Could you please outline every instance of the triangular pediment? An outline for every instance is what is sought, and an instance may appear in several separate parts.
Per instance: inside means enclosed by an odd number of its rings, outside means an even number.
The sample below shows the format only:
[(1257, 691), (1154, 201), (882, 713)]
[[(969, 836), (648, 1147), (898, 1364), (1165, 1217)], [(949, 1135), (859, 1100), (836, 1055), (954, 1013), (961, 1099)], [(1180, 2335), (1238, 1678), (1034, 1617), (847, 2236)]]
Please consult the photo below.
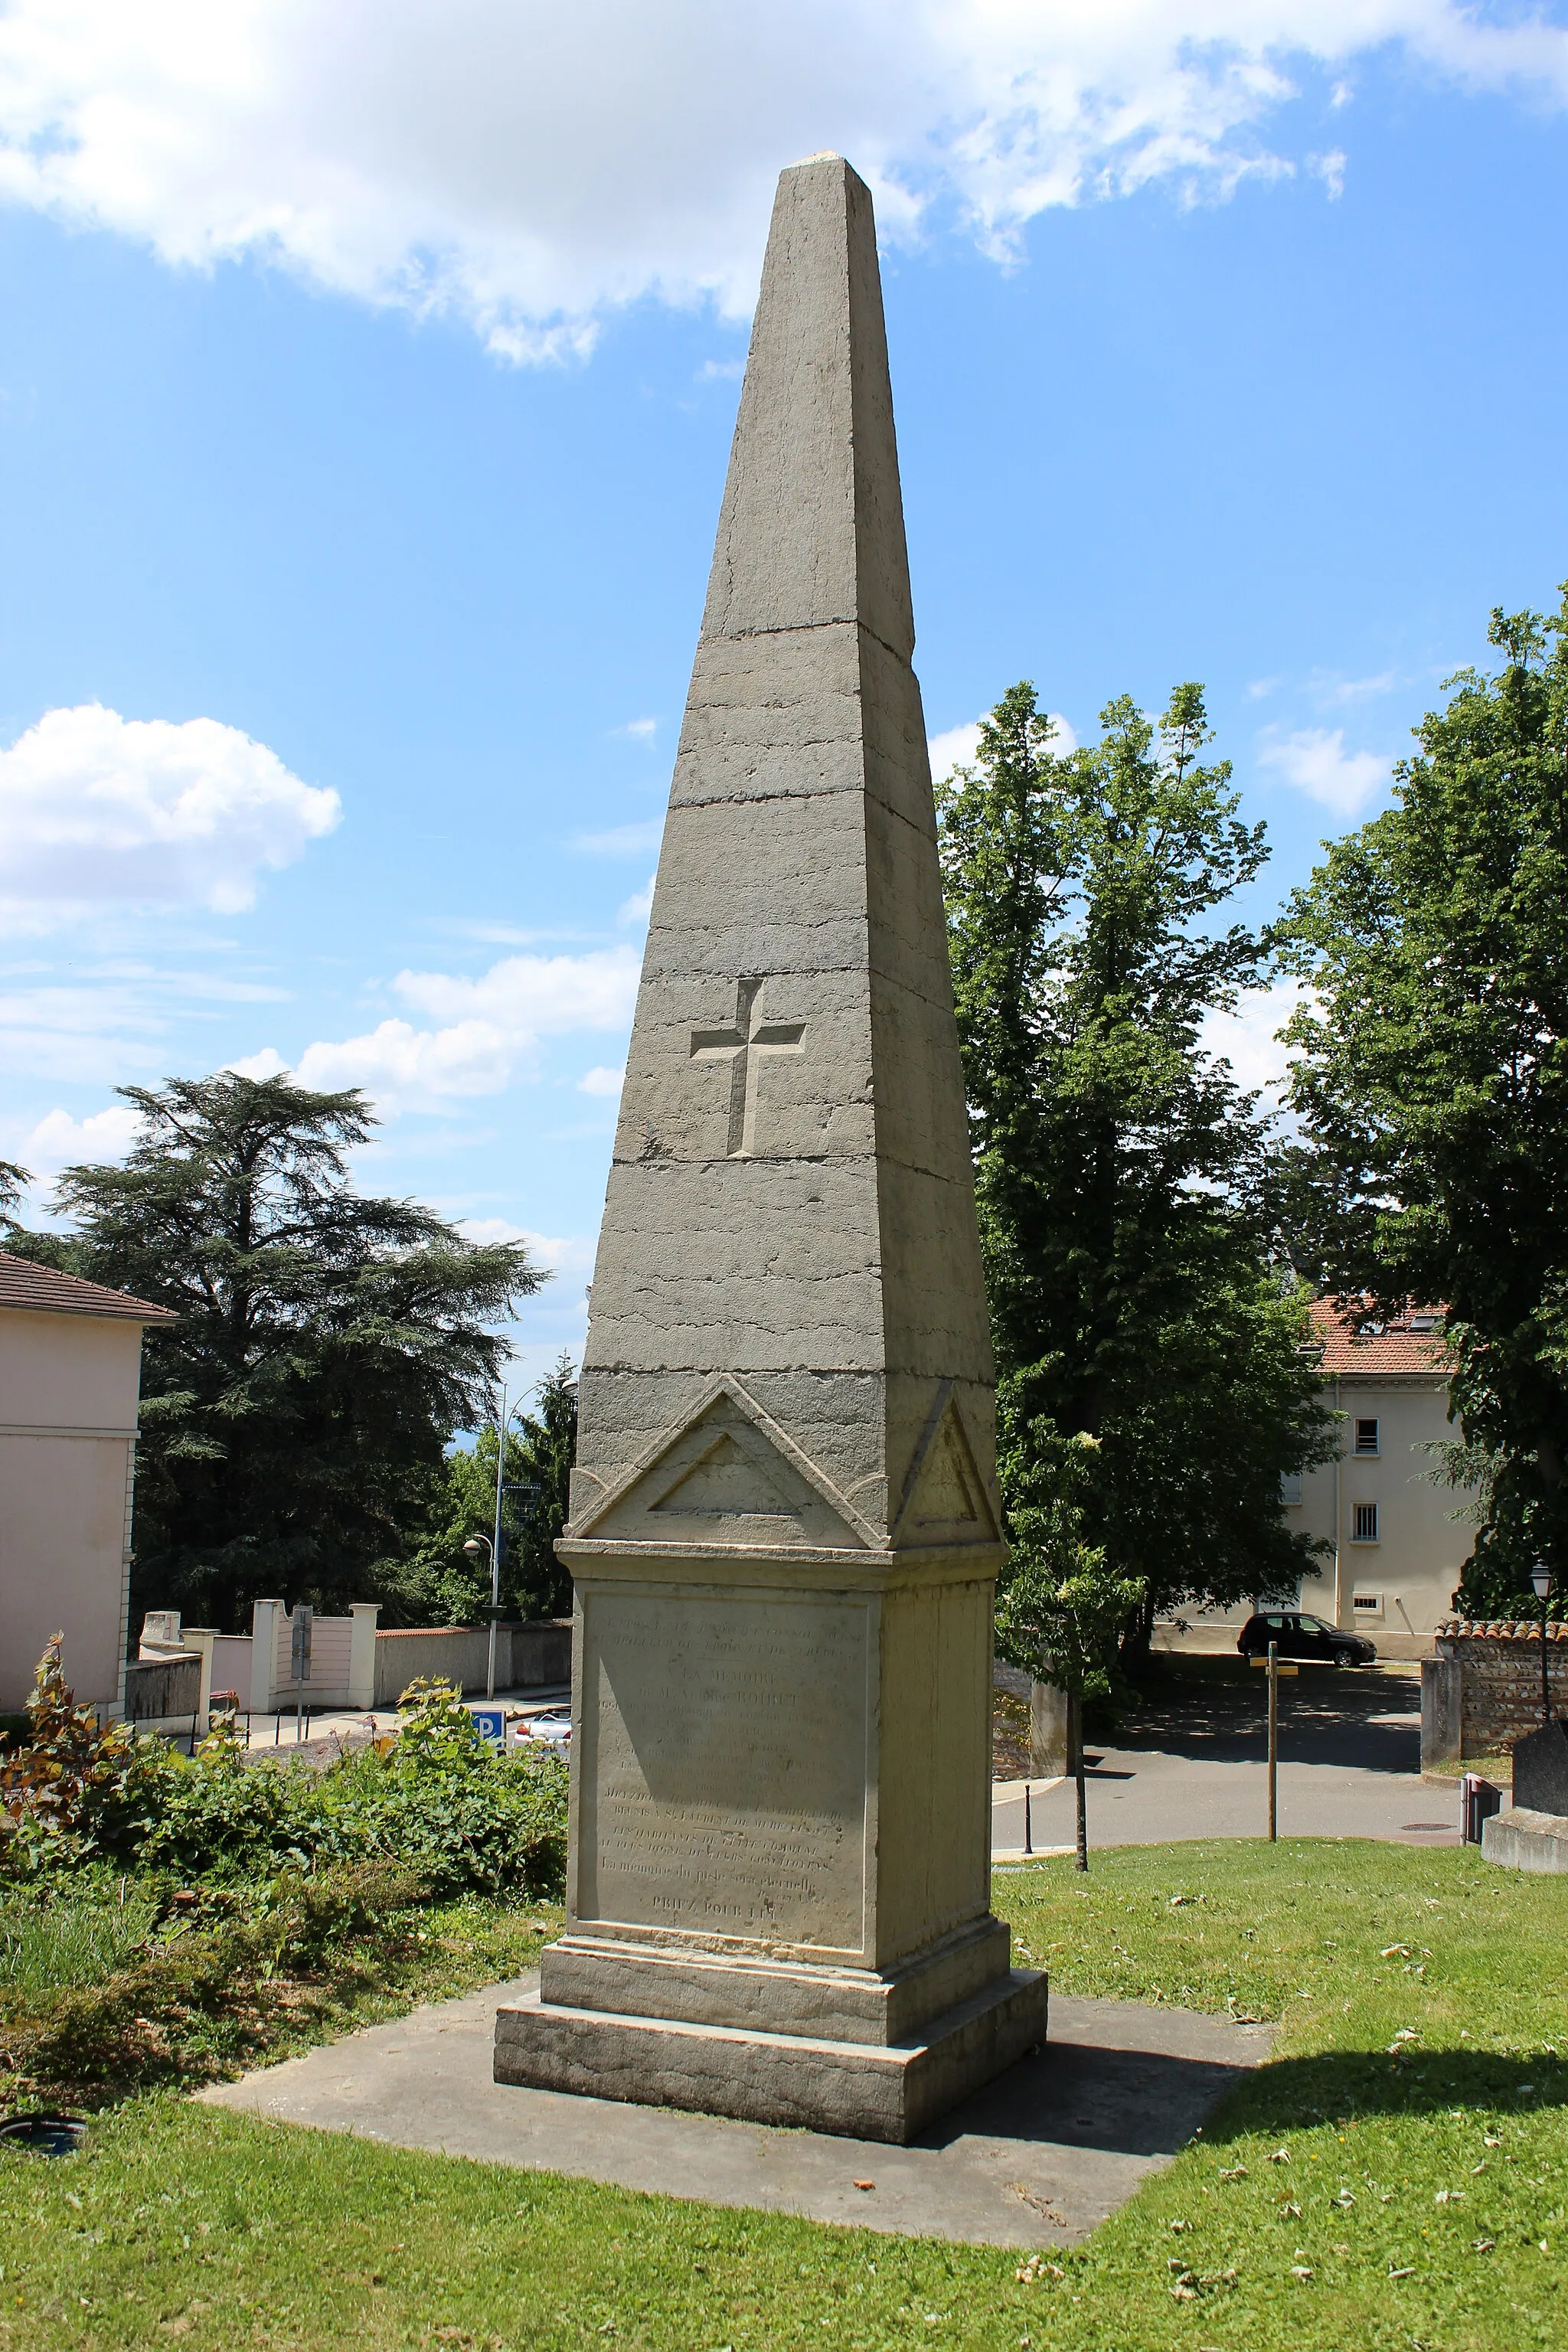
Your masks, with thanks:
[(674, 1543), (730, 1544), (747, 1549), (805, 1546), (862, 1549), (879, 1540), (848, 1502), (736, 1381), (728, 1378), (715, 1385), (685, 1424), (667, 1433), (570, 1530), (574, 1537), (663, 1545)]
[(693, 1514), (710, 1517), (742, 1516), (786, 1517), (798, 1522), (801, 1511), (776, 1475), (770, 1475), (766, 1459), (758, 1459), (759, 1449), (747, 1447), (730, 1428), (724, 1428), (689, 1467), (680, 1470), (673, 1486), (647, 1507), (655, 1513)]
[(984, 1478), (979, 1471), (952, 1382), (943, 1381), (908, 1475), (894, 1537), (901, 1545), (997, 1541), (999, 1528)]

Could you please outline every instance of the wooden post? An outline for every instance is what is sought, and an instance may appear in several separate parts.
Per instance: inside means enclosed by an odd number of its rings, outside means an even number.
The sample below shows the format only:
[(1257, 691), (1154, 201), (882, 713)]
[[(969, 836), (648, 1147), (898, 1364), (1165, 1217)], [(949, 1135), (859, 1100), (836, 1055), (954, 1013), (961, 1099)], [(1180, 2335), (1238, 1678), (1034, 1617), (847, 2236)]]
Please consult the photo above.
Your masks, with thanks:
[(1076, 1792), (1076, 1842), (1075, 1870), (1088, 1870), (1086, 1798), (1082, 1698), (1080, 1693), (1074, 1693), (1070, 1702), (1070, 1735)]
[(1268, 1651), (1268, 1835), (1269, 1842), (1277, 1842), (1278, 1796), (1278, 1739), (1279, 1723), (1278, 1702), (1279, 1691), (1278, 1644), (1270, 1641)]

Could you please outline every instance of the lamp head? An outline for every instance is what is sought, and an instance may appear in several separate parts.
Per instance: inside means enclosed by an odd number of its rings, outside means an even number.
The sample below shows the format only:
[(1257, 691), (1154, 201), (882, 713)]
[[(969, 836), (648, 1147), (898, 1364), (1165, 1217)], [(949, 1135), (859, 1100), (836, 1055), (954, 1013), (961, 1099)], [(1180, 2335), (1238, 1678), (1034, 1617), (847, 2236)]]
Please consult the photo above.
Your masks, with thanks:
[(462, 1549), (465, 1554), (473, 1558), (479, 1558), (485, 1549), (483, 1540), (476, 1537), (471, 1537), (464, 1542)]
[(1530, 1572), (1530, 1580), (1537, 1599), (1543, 1601), (1548, 1598), (1552, 1589), (1553, 1581), (1552, 1570), (1543, 1562), (1537, 1562)]

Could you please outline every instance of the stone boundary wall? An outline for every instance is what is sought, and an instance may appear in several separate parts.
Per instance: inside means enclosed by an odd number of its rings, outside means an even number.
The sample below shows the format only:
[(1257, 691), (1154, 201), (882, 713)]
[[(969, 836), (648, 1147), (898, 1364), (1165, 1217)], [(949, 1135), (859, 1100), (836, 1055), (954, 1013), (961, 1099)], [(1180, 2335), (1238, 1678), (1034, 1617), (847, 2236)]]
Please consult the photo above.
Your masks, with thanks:
[[(458, 1685), (466, 1695), (484, 1692), (488, 1675), (489, 1627), (483, 1626), (427, 1629), (379, 1629), (375, 1640), (374, 1707), (395, 1708), (403, 1690), (415, 1679), (440, 1677)], [(497, 1629), (496, 1690), (552, 1687), (570, 1685), (572, 1666), (572, 1627), (570, 1620), (502, 1623)]]
[(124, 1716), (134, 1721), (143, 1723), (194, 1717), (200, 1709), (202, 1658), (194, 1651), (177, 1655), (130, 1663), (125, 1669)]
[[(1478, 1622), (1451, 1620), (1437, 1628), (1435, 1658), (1423, 1664), (1421, 1765), (1500, 1753), (1524, 1734), (1538, 1727), (1542, 1719), (1541, 1625), (1524, 1621)], [(1568, 1625), (1553, 1623), (1549, 1627), (1548, 1675), (1553, 1712), (1568, 1715)]]

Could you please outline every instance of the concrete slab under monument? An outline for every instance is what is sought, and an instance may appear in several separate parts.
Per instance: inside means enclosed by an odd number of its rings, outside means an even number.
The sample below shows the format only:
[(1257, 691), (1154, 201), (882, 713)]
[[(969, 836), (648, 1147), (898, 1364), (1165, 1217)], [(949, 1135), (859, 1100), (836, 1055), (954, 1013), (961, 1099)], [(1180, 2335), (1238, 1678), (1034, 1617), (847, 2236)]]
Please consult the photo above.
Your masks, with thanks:
[(378, 2143), (621, 2186), (628, 2189), (904, 2234), (1027, 2249), (1073, 2243), (1100, 2224), (1184, 2147), (1226, 2090), (1268, 2057), (1274, 2029), (1159, 2006), (1058, 1997), (1048, 2049), (972, 2095), (910, 2145), (900, 2146), (542, 2089), (505, 2087), (491, 2081), (492, 2022), (498, 2003), (517, 2008), (534, 1986), (526, 1979), (429, 2007), (198, 2094), (205, 2103), (285, 2125), (353, 2134)]

